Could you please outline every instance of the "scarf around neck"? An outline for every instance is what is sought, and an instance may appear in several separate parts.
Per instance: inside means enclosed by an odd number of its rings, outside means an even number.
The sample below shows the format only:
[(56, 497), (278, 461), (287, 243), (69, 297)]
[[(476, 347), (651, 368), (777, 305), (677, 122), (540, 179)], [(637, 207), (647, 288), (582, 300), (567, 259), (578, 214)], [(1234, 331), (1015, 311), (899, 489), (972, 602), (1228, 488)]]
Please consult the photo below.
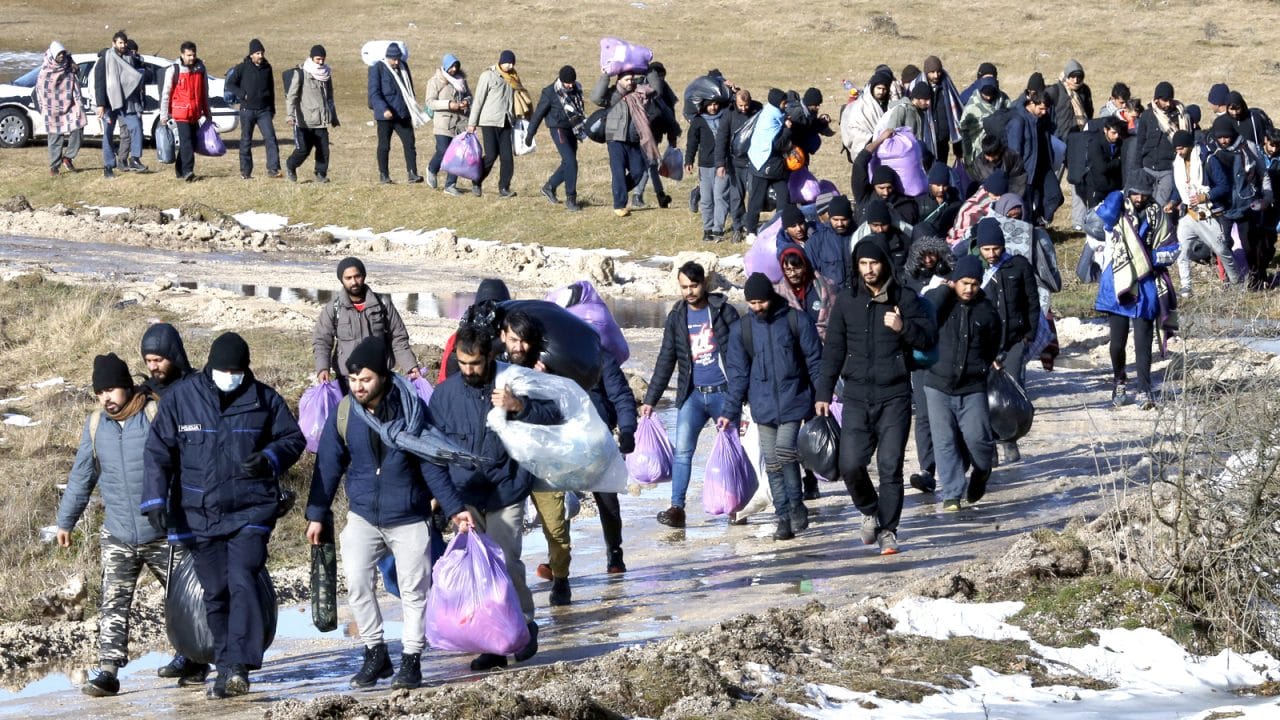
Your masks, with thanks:
[(641, 148), (647, 162), (652, 165), (658, 163), (661, 158), (646, 110), (647, 102), (654, 92), (651, 87), (639, 87), (624, 96), (622, 100), (627, 106), (632, 124), (636, 130)]
[(397, 86), (408, 109), (412, 125), (416, 128), (425, 125), (429, 120), (418, 104), (413, 90), (412, 83), (407, 67), (402, 61), (399, 68), (393, 68), (385, 58), (381, 61), (390, 73)]
[(331, 78), (331, 69), (329, 65), (320, 65), (316, 63), (309, 57), (302, 65), (303, 70), (309, 74), (315, 80), (322, 83), (329, 81)]
[(125, 403), (117, 413), (104, 412), (110, 419), (122, 424), (130, 418), (140, 412), (145, 406), (150, 399), (150, 395), (144, 390), (137, 390), (132, 395), (129, 401)]
[(512, 90), (512, 105), (511, 112), (514, 118), (527, 118), (533, 106), (531, 96), (523, 85), (516, 70), (508, 73), (495, 65), (494, 70)]
[(575, 83), (570, 87), (566, 87), (560, 80), (556, 80), (554, 85), (555, 91), (562, 104), (566, 117), (572, 122), (585, 115), (583, 96), (579, 85)]

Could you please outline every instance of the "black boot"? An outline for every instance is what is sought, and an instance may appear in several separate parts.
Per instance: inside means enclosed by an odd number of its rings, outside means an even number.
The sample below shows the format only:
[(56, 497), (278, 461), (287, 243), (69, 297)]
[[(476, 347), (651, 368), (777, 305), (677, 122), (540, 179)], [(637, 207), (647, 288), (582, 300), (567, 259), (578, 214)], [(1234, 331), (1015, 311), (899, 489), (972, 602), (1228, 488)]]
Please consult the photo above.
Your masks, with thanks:
[(802, 503), (797, 507), (793, 508), (789, 514), (791, 526), (794, 532), (802, 532), (808, 529), (809, 525), (809, 519), (808, 510)]
[(779, 519), (774, 533), (773, 538), (780, 541), (794, 539), (795, 535), (792, 529), (791, 523), (789, 519)]
[(391, 684), (391, 689), (415, 689), (419, 687), (422, 679), (420, 663), (421, 653), (403, 654), (401, 665)]
[(566, 576), (565, 578), (554, 578), (552, 588), (549, 595), (549, 604), (553, 606), (563, 606), (571, 604), (571, 592), (569, 580)]
[[(250, 689), (250, 683), (248, 677), (248, 669), (243, 665), (232, 665), (230, 676), (227, 680), (225, 687), (225, 695), (229, 697), (244, 695), (248, 693)], [(219, 680), (222, 674), (220, 670)]]
[(503, 668), (507, 667), (508, 661), (506, 655), (499, 655), (488, 653), (483, 653), (472, 660), (470, 664), (470, 669), (474, 672), (482, 672), (494, 669)]
[(803, 500), (815, 500), (820, 498), (818, 482), (816, 475), (810, 470), (806, 469), (802, 478)]
[(971, 473), (968, 488), (966, 494), (966, 498), (969, 503), (977, 503), (985, 494), (988, 481), (991, 475), (991, 470), (980, 470), (976, 468)]
[(528, 660), (536, 654), (538, 649), (538, 625), (533, 622), (528, 622), (528, 628), (530, 635), (530, 639), (527, 645), (515, 654), (514, 657), (517, 662), (523, 662)]
[(388, 174), (381, 174), (379, 181), (382, 184), (392, 184), (393, 182)]
[(623, 551), (621, 547), (615, 547), (608, 550), (607, 574), (622, 574), (626, 572), (626, 566), (623, 559)]
[(373, 687), (379, 679), (385, 679), (391, 677), (393, 673), (393, 669), (385, 643), (381, 643), (373, 647), (365, 647), (362, 668), (350, 679), (350, 687), (360, 689)]
[(566, 210), (573, 212), (577, 212), (582, 209), (576, 199), (576, 195), (568, 195), (567, 193), (564, 204)]

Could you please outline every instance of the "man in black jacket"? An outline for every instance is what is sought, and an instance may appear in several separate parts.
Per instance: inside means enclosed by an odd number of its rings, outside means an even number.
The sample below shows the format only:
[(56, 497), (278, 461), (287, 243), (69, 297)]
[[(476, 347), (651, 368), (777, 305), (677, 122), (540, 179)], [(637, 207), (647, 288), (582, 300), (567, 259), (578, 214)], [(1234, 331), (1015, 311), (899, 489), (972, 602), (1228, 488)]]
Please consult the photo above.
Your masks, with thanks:
[[(879, 542), (881, 555), (898, 553), (896, 533), (903, 503), (903, 460), (911, 422), (911, 388), (908, 361), (913, 349), (928, 350), (937, 342), (937, 329), (916, 294), (894, 280), (889, 254), (878, 236), (871, 236), (855, 246), (854, 258), (859, 279), (852, 288), (839, 294), (830, 316), (816, 391), (815, 414), (828, 415), (838, 375), (844, 378), (842, 435), (840, 445), (840, 475), (863, 517), (859, 534), (865, 545)], [(867, 467), (876, 452), (880, 492), (873, 486)]]
[[(103, 133), (103, 171), (106, 178), (113, 178), (115, 169), (144, 172), (148, 169), (140, 162), (143, 136), (141, 125), (141, 114), (145, 107), (143, 64), (140, 57), (127, 51), (129, 39), (123, 29), (113, 35), (111, 47), (100, 51), (94, 67), (94, 93), (96, 114), (102, 123)], [(117, 161), (115, 145), (111, 140), (117, 124), (122, 121), (128, 130), (130, 143), (126, 156)], [(122, 146), (119, 150), (123, 153), (127, 150)]]
[(559, 71), (558, 79), (543, 89), (526, 131), (527, 138), (533, 138), (540, 124), (544, 122), (560, 156), (560, 164), (541, 189), (542, 194), (553, 204), (560, 204), (555, 192), (562, 183), (565, 189), (565, 209), (574, 213), (581, 209), (577, 202), (577, 185), (578, 165), (577, 156), (579, 136), (585, 121), (583, 92), (574, 67), (565, 64)]
[[(948, 286), (939, 286), (925, 296), (937, 309), (938, 341), (938, 360), (926, 371), (924, 392), (927, 399), (931, 438), (936, 453), (938, 480), (945, 512), (960, 511), (962, 494), (973, 504), (982, 498), (991, 471), (994, 451), (986, 394), (987, 373), (996, 361), (1002, 334), (1000, 319), (994, 307), (980, 288), (983, 272), (981, 261), (976, 256), (966, 255), (958, 260)], [(964, 473), (968, 465), (974, 467), (966, 492)]]
[(1122, 144), (1127, 134), (1127, 123), (1120, 117), (1114, 115), (1107, 118), (1102, 129), (1089, 137), (1086, 148), (1087, 166), (1085, 174), (1086, 203), (1090, 209), (1100, 204), (1109, 193), (1123, 188), (1123, 163)]
[(747, 151), (756, 116), (763, 107), (759, 102), (752, 100), (750, 93), (745, 89), (739, 89), (734, 97), (734, 103), (721, 125), (716, 137), (715, 165), (717, 177), (727, 177), (729, 188), (729, 215), (732, 219), (733, 231), (730, 241), (736, 243), (742, 241), (746, 234), (744, 221), (746, 214), (747, 196), (751, 173)]
[(1154, 179), (1154, 198), (1161, 207), (1165, 206), (1174, 195), (1172, 164), (1175, 153), (1171, 142), (1173, 134), (1179, 130), (1190, 130), (1190, 124), (1182, 104), (1174, 100), (1174, 89), (1171, 83), (1162, 80), (1155, 88), (1152, 102), (1140, 116), (1135, 129), (1135, 140), (1140, 144), (1136, 153), (1139, 167), (1125, 169), (1128, 184), (1130, 172), (1145, 172)]
[[(987, 217), (978, 223), (975, 243), (987, 266), (983, 279), (983, 292), (994, 303), (1001, 322), (1002, 338), (998, 360), (1004, 366), (1025, 391), (1025, 354), (1027, 347), (1035, 338), (1038, 329), (1041, 312), (1034, 268), (1025, 257), (1005, 252), (1005, 239), (1000, 223), (995, 218)], [(1021, 458), (1016, 442), (1000, 443), (1002, 463), (1017, 462)]]
[(731, 327), (739, 320), (738, 312), (721, 293), (709, 293), (705, 269), (694, 261), (680, 267), (677, 276), (683, 298), (674, 305), (666, 320), (662, 342), (640, 413), (641, 417), (649, 417), (670, 382), (672, 373), (678, 371), (675, 405), (678, 413), (672, 473), (672, 506), (656, 515), (659, 523), (677, 528), (685, 526), (685, 501), (690, 478), (692, 458), (701, 432), (709, 420), (720, 417), (728, 387), (725, 372), (725, 360)]
[(226, 90), (234, 94), (240, 104), (239, 117), (241, 132), (239, 149), (240, 175), (242, 179), (251, 179), (253, 164), (251, 151), (255, 127), (261, 129), (266, 155), (268, 178), (282, 178), (277, 139), (273, 124), (275, 112), (274, 75), (271, 64), (266, 60), (264, 47), (260, 39), (254, 38), (249, 42), (249, 53), (235, 69), (226, 83)]

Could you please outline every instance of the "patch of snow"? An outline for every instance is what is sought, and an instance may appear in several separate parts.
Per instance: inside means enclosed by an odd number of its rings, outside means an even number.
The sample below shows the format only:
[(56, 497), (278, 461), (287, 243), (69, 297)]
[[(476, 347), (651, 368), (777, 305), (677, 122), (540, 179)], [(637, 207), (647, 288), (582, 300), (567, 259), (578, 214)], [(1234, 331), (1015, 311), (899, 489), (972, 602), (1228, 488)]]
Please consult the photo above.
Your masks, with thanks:
[(272, 232), (280, 230), (288, 225), (288, 218), (277, 214), (259, 212), (250, 210), (232, 215), (238, 223), (251, 230), (263, 232)]
[(945, 640), (954, 637), (969, 636), (987, 640), (1028, 640), (1029, 636), (1021, 629), (1003, 622), (1009, 617), (1022, 610), (1025, 603), (1017, 602), (985, 603), (960, 603), (950, 599), (932, 599), (911, 597), (903, 600), (888, 609), (888, 613), (897, 623), (893, 631), (897, 634), (909, 634)]
[(366, 241), (375, 239), (379, 236), (370, 228), (353, 229), (341, 226), (331, 225), (326, 225), (319, 228), (320, 231), (330, 233), (335, 239), (342, 240), (362, 240)]
[(718, 261), (719, 266), (729, 268), (744, 268), (744, 255), (731, 255), (733, 256), (723, 257)]
[(26, 396), (17, 396), (9, 398), (0, 399), (0, 406), (2, 406), (13, 403), (19, 402), (26, 399)]
[(162, 211), (162, 215), (163, 214), (168, 217), (172, 220), (176, 220), (181, 217), (181, 210), (177, 208), (171, 208)]
[(27, 416), (14, 413), (3, 413), (0, 417), (3, 417), (3, 424), (19, 427), (33, 427), (39, 425), (41, 421), (37, 421)]
[(97, 210), (100, 218), (108, 218), (124, 214), (130, 212), (129, 208), (114, 206), (97, 206), (89, 205), (88, 208)]
[(58, 386), (65, 384), (65, 378), (58, 376), (35, 383), (30, 386), (33, 388), (40, 389)]

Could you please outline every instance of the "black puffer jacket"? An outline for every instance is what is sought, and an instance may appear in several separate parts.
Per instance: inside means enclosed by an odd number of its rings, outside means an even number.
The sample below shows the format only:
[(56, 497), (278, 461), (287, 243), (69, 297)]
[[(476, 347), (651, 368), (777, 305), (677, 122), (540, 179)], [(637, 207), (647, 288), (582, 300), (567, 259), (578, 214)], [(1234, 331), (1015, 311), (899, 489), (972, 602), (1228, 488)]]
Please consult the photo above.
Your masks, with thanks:
[[(911, 395), (910, 375), (905, 356), (913, 349), (924, 350), (931, 349), (937, 340), (937, 329), (918, 296), (895, 281), (889, 281), (883, 300), (873, 298), (863, 282), (857, 281), (852, 289), (843, 291), (837, 297), (828, 322), (816, 395), (816, 401), (830, 402), (838, 377), (845, 378), (843, 399), (859, 402), (877, 402)], [(884, 325), (884, 316), (896, 307), (902, 316), (903, 328), (899, 334)], [(887, 266), (890, 260), (881, 248), (881, 262)]]
[(269, 110), (273, 115), (276, 110), (274, 87), (274, 74), (271, 64), (264, 58), (261, 65), (255, 65), (247, 55), (237, 67), (233, 78), (227, 81), (226, 90), (233, 93), (243, 109), (254, 110)]
[[(941, 236), (922, 236), (913, 241), (909, 249), (905, 266), (905, 285), (918, 294), (924, 294), (924, 288), (935, 276), (948, 277), (952, 271), (955, 261), (953, 251)], [(922, 259), (926, 253), (934, 253), (938, 259), (933, 268), (929, 269), (924, 266)]]
[(984, 391), (988, 370), (998, 355), (1002, 332), (1000, 319), (996, 309), (981, 291), (968, 303), (962, 302), (951, 288), (944, 286), (929, 291), (924, 297), (937, 309), (938, 341), (937, 345), (938, 359), (926, 372), (925, 385), (951, 395), (963, 395)]
[[(678, 371), (676, 407), (681, 407), (693, 389), (692, 362), (688, 330), (688, 303), (682, 299), (672, 307), (665, 324), (662, 343), (643, 404), (654, 406), (668, 387), (672, 373)], [(711, 292), (708, 296), (708, 307), (718, 352), (723, 360), (727, 351), (731, 326), (739, 320), (739, 313), (723, 294)]]
[(1006, 253), (1003, 262), (990, 281), (982, 289), (995, 305), (1003, 326), (1003, 341), (1000, 348), (1006, 352), (1019, 342), (1033, 340), (1038, 329), (1040, 308), (1035, 272), (1030, 262), (1022, 256)]

